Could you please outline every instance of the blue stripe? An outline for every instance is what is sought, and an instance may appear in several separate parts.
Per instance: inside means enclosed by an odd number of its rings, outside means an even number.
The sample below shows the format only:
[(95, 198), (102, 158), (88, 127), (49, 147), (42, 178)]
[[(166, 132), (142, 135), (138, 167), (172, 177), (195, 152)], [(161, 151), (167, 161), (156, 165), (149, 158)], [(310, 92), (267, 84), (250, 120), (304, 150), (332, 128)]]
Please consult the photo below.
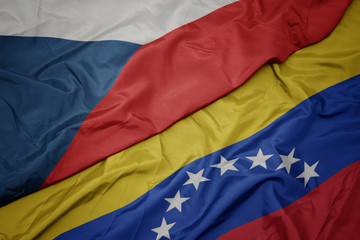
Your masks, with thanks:
[[(342, 169), (360, 159), (360, 75), (325, 90), (304, 101), (263, 130), (245, 140), (239, 142), (219, 151), (201, 158), (179, 170), (147, 193), (132, 203), (120, 209), (60, 235), (57, 239), (156, 239), (158, 234), (151, 230), (160, 226), (164, 217), (167, 224), (176, 223), (169, 231), (171, 239), (214, 239), (234, 228), (282, 208), (297, 200)], [(239, 171), (229, 170), (220, 177), (220, 169), (210, 166), (220, 162), (221, 155), (229, 160), (239, 158), (234, 165)], [(196, 173), (204, 168), (203, 176), (212, 180), (200, 183), (198, 190), (192, 185), (182, 185), (189, 179), (187, 171)], [(275, 154), (267, 160), (267, 169), (257, 166), (251, 169), (252, 161), (245, 157), (257, 155), (260, 147), (265, 155)], [(191, 198), (182, 204), (182, 213), (175, 209), (168, 211), (169, 203), (163, 198), (173, 198), (179, 189), (182, 197)], [(279, 155), (288, 155), (295, 148), (294, 158), (302, 159), (291, 166), (289, 175), (284, 168), (276, 170), (282, 161)], [(315, 171), (321, 176), (317, 177), (311, 177), (304, 188), (304, 178), (297, 178), (304, 170), (304, 161), (310, 166), (319, 161)]]
[(70, 144), (81, 124), (89, 113), (109, 91), (127, 61), (141, 45), (119, 41), (84, 42), (50, 38), (28, 37), (0, 36), (0, 160), (0, 206), (33, 192), (39, 188), (63, 155)]

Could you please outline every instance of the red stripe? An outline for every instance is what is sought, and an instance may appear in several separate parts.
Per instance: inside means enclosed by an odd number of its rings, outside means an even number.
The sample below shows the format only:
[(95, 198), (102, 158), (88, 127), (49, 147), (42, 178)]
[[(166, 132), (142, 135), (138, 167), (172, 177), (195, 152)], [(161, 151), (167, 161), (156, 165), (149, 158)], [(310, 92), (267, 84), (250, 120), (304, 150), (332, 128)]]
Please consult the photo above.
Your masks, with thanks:
[(316, 188), (307, 195), (288, 206), (282, 209), (246, 224), (239, 227), (221, 236), (219, 240), (245, 239), (249, 240), (254, 239), (265, 239), (270, 240), (285, 239), (300, 240), (325, 239), (329, 240), (348, 239), (359, 239), (360, 233), (360, 191), (357, 189), (360, 184), (360, 160), (342, 170)]
[(130, 60), (124, 68), (112, 89), (87, 117), (67, 151), (43, 185), (45, 187), (84, 169), (105, 158), (166, 129), (175, 122), (225, 95), (242, 84), (264, 64), (269, 61), (283, 61), (293, 52), (304, 46), (320, 40), (332, 30), (343, 15), (351, 0), (342, 1), (334, 0), (305, 0), (301, 1), (267, 0), (242, 0), (220, 9), (196, 21), (179, 28), (159, 39), (142, 47)]

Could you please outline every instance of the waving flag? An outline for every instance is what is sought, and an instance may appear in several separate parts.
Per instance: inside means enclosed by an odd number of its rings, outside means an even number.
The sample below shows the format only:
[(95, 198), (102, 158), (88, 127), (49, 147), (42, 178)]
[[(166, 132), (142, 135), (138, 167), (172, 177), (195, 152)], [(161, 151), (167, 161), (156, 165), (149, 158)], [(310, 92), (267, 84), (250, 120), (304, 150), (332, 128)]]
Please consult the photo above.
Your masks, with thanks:
[[(101, 133), (101, 129), (111, 129), (114, 124), (102, 120), (98, 125), (97, 119), (106, 117), (115, 110), (122, 119), (112, 119), (120, 129), (132, 111), (128, 111), (127, 116), (117, 109), (122, 104), (126, 103), (131, 96), (124, 95), (115, 107), (105, 106), (105, 112), (101, 110), (100, 116), (88, 117), (89, 114), (112, 88), (124, 66), (142, 44), (153, 41), (173, 29), (198, 18), (228, 3), (224, 1), (215, 2), (207, 1), (196, 7), (197, 1), (190, 1), (181, 6), (174, 1), (167, 1), (166, 5), (159, 1), (151, 2), (145, 1), (116, 1), (110, 0), (101, 4), (96, 1), (67, 1), (60, 4), (58, 1), (27, 1), (14, 1), (2, 0), (0, 35), (1, 46), (0, 79), (1, 112), (0, 125), (0, 157), (1, 161), (0, 178), (3, 186), (0, 190), (0, 205), (6, 204), (17, 198), (38, 190), (65, 154), (79, 154), (70, 158), (70, 162), (65, 161), (66, 167), (60, 172), (68, 176), (110, 155), (105, 153), (114, 143), (119, 149), (131, 139), (132, 135), (124, 135), (114, 141)], [(85, 139), (91, 139), (90, 136), (106, 138), (98, 141), (96, 145), (104, 144), (99, 151), (86, 156), (95, 147), (85, 143), (79, 148), (68, 148), (72, 142), (78, 142), (76, 135), (86, 134)], [(167, 22), (161, 22), (161, 17), (170, 8), (174, 8), (175, 16)], [(80, 126), (94, 128), (98, 130), (81, 131)], [(158, 7), (160, 12), (149, 16), (148, 10), (157, 11)], [(141, 92), (132, 92), (136, 97)], [(118, 22), (113, 19), (119, 15)], [(118, 95), (125, 94), (119, 91)]]
[[(165, 129), (178, 120), (201, 108), (239, 86), (267, 61), (282, 61), (292, 52), (322, 39), (335, 27), (351, 1), (338, 2), (334, 0), (322, 1), (309, 0), (301, 3), (297, 1), (254, 1), (242, 0), (217, 9), (206, 16), (183, 26), (141, 47), (137, 44), (119, 41), (91, 42), (77, 42), (50, 38), (5, 36), (1, 38), (3, 60), (2, 65), (2, 123), (3, 168), (1, 180), (7, 188), (1, 189), (0, 198), (3, 204), (61, 180), (84, 169), (101, 160)], [(16, 2), (3, 3), (12, 7)], [(7, 18), (15, 17), (6, 11)], [(50, 9), (57, 6), (43, 6)], [(30, 35), (30, 29), (23, 34)]]
[[(355, 191), (359, 141), (358, 103), (359, 77), (350, 78), (359, 74), (359, 35), (355, 30), (360, 26), (358, 17), (359, 5), (354, 2), (341, 23), (329, 37), (317, 44), (297, 52), (283, 64), (267, 64), (248, 82), (234, 92), (176, 124), (166, 131), (119, 153), (61, 182), (12, 203), (0, 209), (0, 234), (6, 239), (96, 239), (100, 237), (107, 239), (213, 239), (225, 234), (223, 238), (294, 238), (336, 237), (344, 228), (332, 226), (345, 226), (350, 236), (356, 236), (358, 215), (346, 218), (339, 211), (357, 202)], [(14, 116), (10, 122), (21, 140), (29, 140), (22, 150), (35, 149), (42, 153), (35, 158), (24, 155), (22, 165), (25, 169), (31, 159), (39, 159), (39, 167), (43, 158), (57, 164), (52, 151), (44, 152), (40, 143), (54, 135), (53, 150), (59, 144), (66, 156), (76, 153), (80, 148), (68, 152), (83, 126), (97, 130), (88, 132), (84, 139), (91, 143), (93, 132), (96, 146), (87, 144), (80, 153), (86, 161), (73, 157), (62, 159), (43, 186), (53, 183), (99, 161), (101, 155), (111, 154), (113, 147), (130, 145), (147, 136), (144, 124), (139, 129), (125, 121), (132, 129), (142, 133), (131, 140), (133, 136), (110, 128), (122, 122), (113, 109), (147, 106), (156, 103), (155, 108), (165, 107), (161, 115), (132, 114), (141, 122), (146, 122), (154, 128), (153, 134), (196, 109), (183, 111), (188, 101), (197, 105), (197, 94), (203, 100), (215, 91), (219, 97), (237, 86), (231, 79), (247, 80), (246, 74), (237, 75), (246, 64), (234, 47), (220, 65), (205, 65), (208, 59), (223, 53), (217, 39), (229, 40), (233, 33), (216, 38), (218, 31), (213, 31), (215, 35), (207, 36), (208, 29), (199, 37), (208, 36), (208, 40), (197, 45), (180, 30), (190, 34), (194, 27), (199, 31), (208, 24), (207, 19), (228, 33), (226, 19), (231, 19), (231, 14), (220, 15), (235, 6), (241, 11), (251, 9), (239, 18), (247, 24), (245, 30), (260, 27), (263, 38), (249, 37), (255, 48), (251, 44), (239, 51), (250, 52), (246, 60), (250, 63), (262, 63), (255, 68), (246, 67), (250, 74), (268, 60), (278, 61), (289, 54), (275, 56), (270, 47), (280, 46), (280, 54), (306, 45), (320, 36), (324, 37), (330, 29), (322, 32), (316, 26), (334, 27), (340, 17), (319, 15), (317, 9), (327, 9), (327, 14), (345, 10), (346, 4), (341, 8), (334, 2), (323, 8), (313, 2), (301, 6), (311, 7), (311, 11), (303, 11), (292, 3), (267, 6), (266, 1), (250, 3), (230, 4), (143, 47), (126, 41), (84, 42), (44, 38), (35, 41), (27, 37), (3, 37), (4, 43), (26, 52), (29, 46), (50, 47), (49, 55), (41, 53), (32, 60), (34, 64), (55, 55), (64, 61), (59, 64), (50, 60), (37, 70), (25, 64), (4, 73), (5, 79), (16, 85), (29, 76), (34, 76), (35, 85), (25, 84), (25, 90), (39, 87), (56, 100), (56, 93), (75, 95), (67, 86), (61, 84), (60, 77), (48, 71), (52, 69), (61, 76), (67, 76), (82, 89), (99, 89), (96, 72), (77, 70), (87, 66), (103, 66), (102, 61), (97, 61), (93, 54), (101, 59), (117, 59), (114, 64), (121, 71), (119, 79), (111, 81), (112, 68), (101, 70), (108, 82), (97, 92), (98, 98), (89, 97), (86, 92), (77, 96), (92, 98), (93, 102), (79, 110), (75, 99), (70, 101), (74, 117), (50, 112), (46, 114), (64, 117), (63, 123), (74, 121), (81, 125), (71, 125), (69, 129), (57, 128), (50, 122), (52, 132), (39, 137), (39, 142), (31, 141), (34, 134), (24, 127), (28, 123), (17, 117), (20, 110), (10, 111), (9, 115)], [(193, 75), (182, 76), (180, 89), (170, 91), (174, 86), (158, 78), (152, 71), (157, 64), (164, 68), (166, 63), (180, 76), (189, 71), (200, 79), (206, 78), (207, 84), (191, 93)], [(18, 185), (7, 185), (4, 191), (20, 196), (32, 191), (29, 186), (38, 180), (30, 170), (28, 180), (23, 170), (15, 175), (1, 175), (9, 182), (15, 176)], [(154, 97), (160, 102), (143, 101), (135, 94), (137, 101), (116, 107), (119, 101), (114, 101), (110, 113), (102, 102), (132, 98), (121, 91), (126, 86), (137, 86), (148, 101)], [(192, 57), (204, 63), (205, 75), (197, 75), (197, 69), (170, 55), (161, 53), (161, 45), (165, 49), (190, 61)], [(130, 79), (140, 79), (143, 74), (162, 84), (169, 84), (165, 95), (158, 95), (157, 85), (143, 85)], [(21, 106), (23, 112), (29, 113), (24, 100), (3, 90), (6, 107)], [(61, 141), (61, 135), (67, 136), (69, 130), (77, 134), (69, 147)], [(102, 126), (109, 126), (114, 138), (103, 142)], [(178, 96), (184, 89), (189, 90), (185, 94), (187, 101), (171, 102), (168, 96)], [(285, 26), (277, 29), (271, 24), (284, 20), (291, 26), (289, 36)], [(4, 63), (7, 69), (14, 57), (7, 48), (3, 53), (9, 60)], [(174, 80), (173, 71), (158, 70), (154, 71)], [(311, 229), (303, 227), (306, 216), (316, 223)], [(186, 53), (176, 46), (183, 41), (193, 52)], [(304, 235), (286, 235), (292, 232), (285, 229), (302, 229)], [(151, 56), (155, 48), (160, 56), (166, 56), (166, 62), (157, 60), (158, 55)], [(145, 57), (154, 60), (135, 70)], [(80, 52), (82, 56), (95, 62), (80, 60), (79, 55), (69, 56), (74, 52)], [(47, 121), (31, 119), (41, 129)], [(46, 91), (43, 85), (55, 86), (55, 93)], [(288, 40), (299, 40), (293, 47), (286, 48)], [(22, 151), (14, 155), (7, 151), (7, 158), (21, 156)], [(216, 74), (220, 70), (226, 77), (226, 83)], [(221, 85), (212, 85), (211, 77), (216, 77)], [(325, 203), (314, 209), (316, 198)], [(29, 116), (40, 116), (36, 107)], [(38, 103), (48, 98), (35, 95)], [(49, 110), (64, 110), (62, 104)], [(31, 37), (31, 29), (21, 33)], [(314, 25), (309, 25), (311, 18), (315, 14)], [(119, 95), (108, 95), (115, 89)], [(337, 196), (346, 189), (341, 200)], [(287, 228), (280, 231), (281, 222)], [(330, 215), (335, 216), (332, 221), (327, 220)], [(103, 115), (108, 115), (110, 120), (104, 120)], [(49, 37), (59, 37), (57, 32)], [(27, 66), (30, 73), (24, 75)], [(153, 87), (155, 92), (146, 92)], [(229, 67), (238, 69), (234, 73)], [(347, 184), (345, 189), (339, 182)], [(335, 224), (339, 219), (343, 225)], [(284, 39), (277, 39), (279, 33)], [(35, 82), (39, 79), (46, 84)], [(106, 55), (110, 50), (114, 55)], [(12, 199), (4, 198), (5, 203)]]
[[(359, 174), (359, 158), (360, 134), (352, 132), (360, 129), (360, 123), (356, 117), (360, 111), (360, 75), (323, 91), (304, 101), (261, 131), (244, 140), (192, 162), (173, 174), (165, 180), (133, 202), (124, 207), (63, 234), (55, 239), (95, 239), (100, 237), (104, 239), (160, 239), (164, 237), (170, 238), (170, 233), (177, 239), (214, 239), (236, 227), (273, 212), (296, 201), (330, 178), (334, 182), (331, 187), (341, 191), (344, 183), (348, 189), (356, 191), (356, 180), (349, 179), (348, 174)], [(340, 203), (332, 208), (331, 212), (341, 212), (345, 204), (357, 205), (360, 195), (352, 196), (352, 191), (348, 191), (343, 198), (347, 199), (346, 203)], [(303, 214), (313, 216), (316, 207), (306, 202), (300, 207), (307, 209)], [(315, 239), (323, 225), (314, 228), (315, 236), (307, 239)], [(348, 216), (354, 222), (359, 221), (360, 215)], [(238, 239), (237, 232), (231, 237), (224, 237), (224, 239)], [(328, 137), (319, 143), (319, 135)], [(243, 230), (242, 237), (247, 238), (248, 231)], [(336, 200), (330, 197), (321, 204)], [(329, 133), (329, 129), (336, 127), (336, 131)], [(360, 230), (350, 229), (352, 234)], [(288, 237), (297, 236), (296, 231)], [(317, 191), (324, 191), (322, 185)], [(353, 164), (350, 169), (343, 169)], [(329, 236), (325, 233), (324, 239)], [(299, 225), (304, 224), (299, 220)]]

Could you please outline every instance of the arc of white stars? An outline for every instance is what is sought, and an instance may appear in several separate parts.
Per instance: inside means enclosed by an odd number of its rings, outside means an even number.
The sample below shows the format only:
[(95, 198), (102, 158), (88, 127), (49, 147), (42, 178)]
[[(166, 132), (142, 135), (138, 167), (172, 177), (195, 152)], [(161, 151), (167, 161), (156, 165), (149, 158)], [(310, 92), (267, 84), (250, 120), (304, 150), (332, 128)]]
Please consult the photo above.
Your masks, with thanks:
[(273, 156), (273, 154), (269, 155), (263, 155), (261, 148), (260, 148), (257, 154), (257, 156), (251, 157), (245, 157), (248, 159), (254, 162), (250, 168), (251, 169), (255, 167), (260, 165), (261, 166), (266, 169), (267, 169), (266, 161), (271, 157)]
[(187, 197), (189, 198), (182, 198), (180, 195), (180, 190), (178, 190), (176, 194), (173, 198), (166, 198), (164, 199), (170, 203), (170, 204), (166, 212), (167, 212), (174, 208), (178, 209), (178, 210), (181, 214), (182, 208), (182, 203), (191, 198)]
[(171, 239), (170, 236), (169, 231), (175, 224), (175, 222), (170, 224), (167, 224), (165, 218), (163, 218), (162, 222), (160, 227), (152, 229), (152, 231), (156, 232), (157, 234), (156, 240), (158, 240), (162, 238), (163, 237), (167, 237), (165, 238)]
[(290, 174), (290, 171), (291, 165), (301, 160), (297, 158), (294, 158), (294, 153), (295, 149), (294, 147), (287, 157), (286, 155), (279, 155), (282, 161), (282, 163), (278, 166), (276, 170), (278, 170), (284, 168), (287, 170), (288, 174)]
[(315, 168), (316, 168), (319, 162), (320, 161), (318, 161), (311, 166), (309, 166), (305, 161), (304, 164), (304, 172), (302, 173), (298, 176), (295, 178), (304, 178), (304, 187), (306, 186), (308, 182), (311, 177), (319, 177), (318, 173), (315, 172)]
[(220, 163), (212, 165), (210, 166), (212, 167), (221, 169), (220, 170), (220, 176), (222, 176), (226, 171), (231, 170), (235, 171), (239, 171), (234, 165), (234, 164), (238, 159), (238, 158), (230, 160), (228, 160), (224, 157), (222, 155), (221, 158)]
[(204, 169), (202, 169), (202, 170), (195, 174), (187, 171), (189, 178), (183, 185), (193, 184), (196, 190), (198, 189), (199, 185), (202, 182), (209, 181), (211, 180), (202, 176)]

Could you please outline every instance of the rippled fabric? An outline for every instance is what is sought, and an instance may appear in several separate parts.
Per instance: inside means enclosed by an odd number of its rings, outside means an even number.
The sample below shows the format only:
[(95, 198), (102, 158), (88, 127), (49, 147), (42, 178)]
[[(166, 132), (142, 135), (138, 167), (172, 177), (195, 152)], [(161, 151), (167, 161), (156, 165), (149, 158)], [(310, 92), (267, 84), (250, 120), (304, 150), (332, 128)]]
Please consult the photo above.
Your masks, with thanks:
[(283, 61), (293, 52), (320, 40), (332, 31), (342, 17), (351, 0), (344, 1), (330, 0), (322, 1), (318, 0), (296, 1), (243, 0), (218, 9), (202, 18), (181, 27), (159, 39), (141, 47), (128, 62), (110, 91), (87, 117), (65, 153), (42, 186), (43, 188), (62, 180), (98, 162), (103, 159), (166, 129), (176, 122), (218, 99), (243, 84), (263, 65), (269, 61), (276, 62)]
[[(2, 65), (4, 86), (2, 96), (5, 115), (2, 119), (4, 153), (0, 153), (6, 174), (2, 175), (7, 185), (0, 191), (0, 204), (3, 205), (37, 190), (46, 187), (85, 169), (109, 156), (164, 130), (177, 121), (221, 97), (246, 81), (260, 66), (269, 61), (283, 61), (293, 52), (312, 43), (320, 40), (332, 30), (341, 18), (350, 1), (330, 3), (335, 0), (328, 0), (327, 5), (317, 0), (310, 0), (300, 5), (296, 1), (284, 2), (280, 0), (274, 3), (267, 0), (254, 2), (246, 0), (227, 5), (195, 21), (185, 25), (142, 47), (132, 56), (140, 45), (117, 41), (121, 47), (115, 49), (105, 47), (86, 56), (82, 53), (92, 49), (77, 46), (75, 51), (71, 45), (81, 44), (75, 41), (36, 37), (30, 38), (4, 36)], [(46, 9), (58, 6), (50, 1), (48, 5), (38, 5), (38, 22), (44, 21), (44, 26), (35, 26), (34, 30), (25, 34), (43, 35), (47, 31), (56, 29), (48, 20), (50, 14)], [(29, 88), (26, 80), (11, 71), (21, 71), (25, 79), (40, 81), (45, 77), (50, 88), (69, 91), (71, 96), (33, 85)], [(6, 26), (12, 26), (13, 20), (8, 11), (34, 8), (25, 4), (22, 9), (16, 2), (5, 2), (4, 6)], [(59, 18), (59, 29), (65, 28), (62, 24), (64, 8), (59, 6), (59, 17), (54, 9), (55, 19)], [(14, 80), (19, 89), (11, 90), (19, 95), (20, 102), (9, 91)], [(33, 10), (23, 15), (25, 19), (33, 17)], [(102, 68), (108, 68), (113, 75), (108, 77)], [(74, 8), (68, 15), (77, 15), (78, 8)], [(103, 41), (102, 44), (111, 46), (112, 41)], [(73, 91), (73, 80), (79, 83)], [(107, 59), (103, 59), (106, 52), (110, 52)], [(87, 82), (93, 83), (88, 90)], [(27, 103), (23, 104), (21, 99), (26, 99)], [(96, 41), (88, 43), (96, 45)]]
[(0, 209), (0, 236), (6, 239), (52, 239), (64, 232), (110, 212), (125, 206), (145, 193), (180, 168), (197, 159), (248, 137), (265, 127), (288, 111), (301, 101), (326, 88), (360, 73), (358, 66), (360, 59), (360, 32), (355, 30), (360, 29), (360, 20), (358, 16), (360, 9), (360, 1), (354, 1), (346, 13), (345, 17), (331, 34), (327, 38), (320, 42), (297, 52), (290, 56), (288, 60), (280, 64), (267, 64), (244, 85), (220, 100), (179, 122), (166, 131), (125, 150), (99, 163), (80, 173), (54, 185), (16, 201)]
[[(168, 236), (172, 239), (214, 239), (236, 227), (244, 224), (282, 208), (299, 199), (344, 168), (360, 160), (360, 75), (322, 91), (302, 102), (263, 130), (248, 138), (197, 160), (182, 168), (135, 201), (125, 207), (76, 228), (61, 235), (57, 239), (108, 239), (158, 239), (163, 236)], [(157, 232), (157, 228), (163, 225), (164, 220), (172, 226), (168, 235), (162, 235), (164, 230)], [(218, 163), (231, 163), (226, 167)], [(179, 193), (178, 198), (174, 197)]]
[[(128, 39), (140, 42), (148, 42), (183, 24), (205, 15), (213, 10), (229, 3), (225, 1), (190, 1), (164, 4), (157, 1), (108, 1), (100, 4), (96, 1), (64, 1), (60, 4), (56, 1), (16, 1), (0, 0), (0, 34), (9, 35), (0, 37), (2, 47), (0, 51), (1, 57), (0, 61), (1, 73), (0, 109), (2, 116), (0, 120), (1, 130), (0, 145), (1, 173), (0, 181), (4, 183), (0, 191), (0, 206), (26, 195), (39, 189), (51, 171), (61, 158), (88, 114), (110, 89), (127, 61), (140, 45), (123, 41)], [(114, 39), (118, 41), (89, 42), (89, 40)], [(117, 18), (118, 22), (113, 21), (115, 12), (122, 17)], [(162, 17), (171, 17), (168, 21), (160, 21)], [(63, 40), (67, 38), (80, 41)], [(75, 157), (71, 162), (77, 162)], [(156, 24), (156, 28), (150, 26)], [(49, 38), (57, 37), (62, 39)]]

